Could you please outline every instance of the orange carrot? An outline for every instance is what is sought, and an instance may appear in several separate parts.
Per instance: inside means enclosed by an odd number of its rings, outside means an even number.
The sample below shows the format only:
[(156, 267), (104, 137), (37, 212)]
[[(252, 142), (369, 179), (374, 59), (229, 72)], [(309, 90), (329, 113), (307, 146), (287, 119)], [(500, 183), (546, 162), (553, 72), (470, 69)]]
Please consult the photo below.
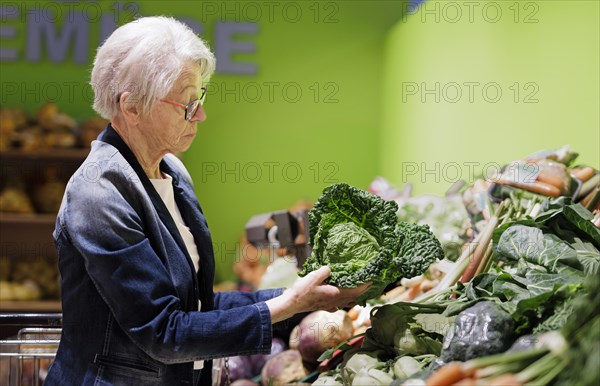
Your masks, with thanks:
[(400, 286), (394, 288), (389, 291), (383, 296), (384, 300), (393, 299), (402, 294), (406, 291), (406, 287)]
[(453, 384), (453, 386), (476, 386), (477, 384), (476, 380), (472, 378), (465, 378)]
[(500, 376), (499, 376), (489, 381), (486, 385), (489, 386), (522, 386), (523, 382), (518, 379), (515, 374), (505, 374)]
[(451, 362), (436, 370), (426, 381), (426, 386), (450, 386), (461, 380), (465, 378), (466, 376), (465, 372), (463, 371), (462, 364), (458, 362)]
[(583, 182), (587, 181), (588, 180), (595, 175), (595, 171), (592, 167), (588, 166), (586, 166), (586, 167), (574, 169), (571, 170), (571, 175), (577, 178)]
[[(540, 171), (537, 177), (537, 181), (549, 184), (558, 188), (562, 191), (563, 187), (564, 189), (565, 184), (564, 180), (557, 176), (553, 174), (549, 173), (545, 171)], [(568, 179), (568, 177), (565, 173), (565, 177), (567, 177)]]
[(561, 193), (559, 188), (550, 184), (544, 182), (538, 181), (534, 183), (525, 183), (513, 181), (498, 180), (497, 183), (512, 186), (550, 197), (559, 197)]
[(417, 296), (421, 291), (421, 283), (418, 283), (409, 289), (408, 294), (408, 300), (412, 300), (416, 298)]
[(347, 314), (353, 321), (357, 319), (360, 313), (360, 309), (358, 307), (354, 307), (349, 310), (348, 310)]

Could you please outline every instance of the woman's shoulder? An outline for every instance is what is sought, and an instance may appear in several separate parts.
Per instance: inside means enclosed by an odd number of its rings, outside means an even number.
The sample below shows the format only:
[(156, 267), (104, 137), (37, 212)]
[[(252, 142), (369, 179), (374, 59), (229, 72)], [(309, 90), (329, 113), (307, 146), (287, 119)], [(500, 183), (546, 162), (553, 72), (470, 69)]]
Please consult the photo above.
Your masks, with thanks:
[(93, 141), (90, 152), (73, 176), (77, 180), (83, 183), (96, 182), (108, 177), (112, 180), (119, 180), (124, 179), (131, 182), (139, 182), (139, 179), (133, 168), (121, 153), (113, 146), (107, 143), (100, 141)]
[(67, 185), (60, 212), (58, 217), (71, 216), (75, 213), (80, 217), (86, 217), (89, 221), (98, 220), (105, 214), (109, 217), (115, 213), (122, 212), (143, 210), (139, 208), (151, 205), (150, 200), (138, 176), (133, 168), (114, 146), (100, 141), (94, 141), (90, 152), (87, 157), (70, 179)]
[(116, 196), (123, 197), (130, 200), (136, 200), (140, 194), (145, 192), (141, 181), (133, 168), (116, 148), (111, 145), (101, 141), (94, 141), (89, 154), (69, 180), (66, 191), (67, 197), (71, 200), (81, 200), (92, 203), (109, 200)]

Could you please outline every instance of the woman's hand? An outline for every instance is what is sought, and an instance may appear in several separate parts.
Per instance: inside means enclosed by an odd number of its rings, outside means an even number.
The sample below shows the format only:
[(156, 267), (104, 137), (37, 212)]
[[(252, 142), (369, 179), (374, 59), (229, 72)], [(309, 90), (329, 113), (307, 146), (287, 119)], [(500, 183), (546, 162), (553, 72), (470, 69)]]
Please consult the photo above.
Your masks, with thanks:
[(283, 294), (266, 302), (271, 314), (271, 318), (273, 323), (284, 320), (298, 313), (318, 310), (335, 311), (336, 309), (348, 307), (355, 305), (356, 298), (366, 291), (369, 287), (371, 283), (366, 283), (356, 288), (343, 289), (323, 283), (329, 277), (331, 272), (329, 267), (325, 266), (317, 270), (310, 273), (304, 277), (297, 280), (290, 289), (285, 290)]

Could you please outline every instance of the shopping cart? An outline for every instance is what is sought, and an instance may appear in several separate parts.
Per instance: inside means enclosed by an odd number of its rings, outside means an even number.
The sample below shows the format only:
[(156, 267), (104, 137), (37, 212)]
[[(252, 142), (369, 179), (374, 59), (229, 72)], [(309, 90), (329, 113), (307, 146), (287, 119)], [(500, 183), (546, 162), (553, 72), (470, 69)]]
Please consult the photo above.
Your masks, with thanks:
[(5, 313), (0, 315), (0, 327), (20, 327), (16, 335), (0, 341), (0, 386), (41, 386), (47, 374), (48, 368), (54, 359), (62, 331), (62, 314), (58, 313), (46, 314), (27, 314)]

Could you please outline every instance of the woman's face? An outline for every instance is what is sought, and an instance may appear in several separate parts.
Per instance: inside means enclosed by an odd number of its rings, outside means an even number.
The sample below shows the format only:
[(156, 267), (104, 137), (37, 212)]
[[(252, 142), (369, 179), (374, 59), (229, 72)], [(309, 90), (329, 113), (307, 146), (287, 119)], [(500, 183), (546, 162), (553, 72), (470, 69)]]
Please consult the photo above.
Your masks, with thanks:
[[(142, 126), (149, 137), (151, 145), (162, 153), (174, 153), (186, 151), (192, 143), (196, 135), (198, 122), (203, 122), (207, 117), (201, 104), (190, 121), (185, 120), (185, 108), (158, 101), (153, 106), (150, 115), (142, 119)], [(185, 105), (199, 98), (201, 92), (202, 82), (200, 74), (200, 68), (198, 64), (187, 64), (184, 68), (180, 76), (172, 89), (163, 99)]]

